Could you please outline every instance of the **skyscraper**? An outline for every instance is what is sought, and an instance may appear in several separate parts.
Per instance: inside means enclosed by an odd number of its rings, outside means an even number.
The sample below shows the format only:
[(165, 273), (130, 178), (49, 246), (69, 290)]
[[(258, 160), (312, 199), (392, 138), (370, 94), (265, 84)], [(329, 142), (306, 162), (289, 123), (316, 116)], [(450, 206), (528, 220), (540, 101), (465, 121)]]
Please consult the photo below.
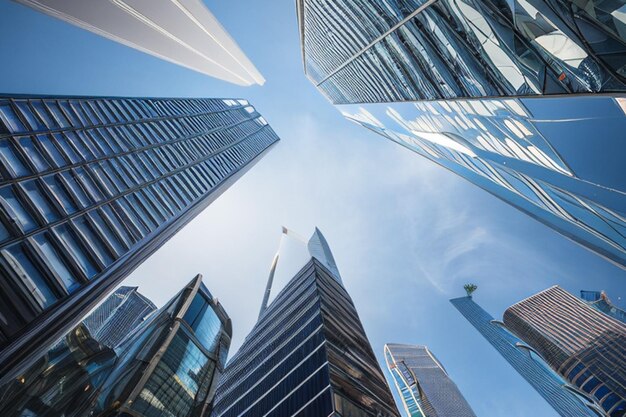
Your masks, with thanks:
[(122, 286), (113, 293), (86, 318), (82, 321), (88, 329), (93, 338), (103, 345), (114, 348), (127, 336), (151, 313), (156, 310), (156, 306), (148, 299), (138, 292), (138, 287), (132, 287)]
[(120, 358), (115, 369), (104, 384), (99, 398), (90, 415), (99, 416), (135, 416), (146, 417), (161, 416), (184, 417), (209, 416), (218, 380), (224, 369), (232, 335), (232, 324), (222, 305), (213, 297), (202, 281), (202, 277), (198, 274), (186, 287), (140, 327), (131, 338), (126, 339), (116, 350)]
[(207, 206), (254, 164), (279, 139), (267, 123), (247, 101), (227, 99), (145, 99), (120, 98), (16, 97), (0, 99), (0, 317), (0, 383), (16, 374), (28, 358), (40, 356), (74, 326), (130, 272)]
[(581, 290), (581, 299), (587, 302), (592, 307), (626, 324), (626, 311), (615, 306), (603, 291), (589, 291)]
[(99, 35), (154, 56), (214, 77), (240, 85), (262, 84), (266, 81), (201, 0), (163, 0), (158, 2), (131, 0), (14, 0), (20, 3)]
[(263, 306), (259, 319), (239, 350), (229, 362), (218, 388), (212, 417), (301, 416), (399, 417), (390, 392), (364, 331), (355, 308), (343, 285), (330, 249), (320, 231), (316, 229), (308, 244), (310, 259), (279, 293), (268, 306)]
[(350, 120), (376, 132), (463, 177), (607, 259), (626, 268), (626, 178), (623, 168), (626, 163), (622, 133), (626, 127), (626, 77), (626, 34), (621, 2), (605, 3), (556, 0), (528, 0), (508, 1), (482, 0), (297, 0), (305, 72), (314, 85)]
[(132, 331), (126, 339), (113, 350), (94, 339), (83, 322), (73, 329), (58, 343), (17, 378), (0, 387), (0, 414), (4, 417), (30, 416), (35, 417), (65, 416), (70, 417), (120, 416), (149, 417), (166, 415), (170, 417), (197, 417), (209, 415), (217, 381), (224, 367), (232, 333), (231, 322), (221, 305), (211, 295), (198, 275), (163, 307)]
[(386, 362), (402, 400), (408, 417), (477, 417), (457, 387), (441, 364), (426, 346), (394, 344), (387, 344), (384, 349)]
[(597, 405), (568, 385), (565, 380), (557, 374), (531, 349), (517, 337), (505, 328), (503, 323), (495, 319), (473, 301), (472, 297), (463, 297), (450, 300), (457, 309), (525, 380), (549, 403), (561, 417), (597, 417), (600, 410)]
[(592, 397), (605, 411), (609, 417), (626, 417), (626, 324), (614, 319), (591, 307), (578, 298), (559, 287), (555, 286), (538, 293), (513, 305), (505, 311), (503, 320), (506, 326), (542, 357), (555, 371), (581, 392)]

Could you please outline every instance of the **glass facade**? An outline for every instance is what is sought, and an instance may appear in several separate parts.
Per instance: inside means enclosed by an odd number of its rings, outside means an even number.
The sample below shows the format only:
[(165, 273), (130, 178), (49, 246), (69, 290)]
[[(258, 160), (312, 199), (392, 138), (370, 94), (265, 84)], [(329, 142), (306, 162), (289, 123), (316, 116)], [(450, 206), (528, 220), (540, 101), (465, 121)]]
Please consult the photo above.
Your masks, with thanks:
[(567, 0), (331, 0), (298, 0), (298, 7), (305, 72), (315, 85), (335, 104), (389, 102), (483, 97), (606, 92), (623, 92), (626, 87), (626, 5), (623, 1)]
[(506, 326), (534, 350), (560, 375), (585, 395), (589, 395), (610, 417), (626, 417), (626, 324), (614, 319), (595, 309), (556, 285), (515, 304), (505, 311), (503, 320)]
[(252, 165), (278, 138), (266, 122), (247, 101), (228, 99), (165, 99), (34, 97), (0, 97), (0, 289), (0, 376), (10, 377), (14, 367), (30, 357), (37, 357), (50, 347), (50, 342), (62, 336), (142, 261), (196, 215)]
[(297, 0), (305, 72), (314, 84), (347, 118), (447, 168), (622, 267), (626, 267), (626, 176), (622, 133), (626, 127), (626, 5), (624, 1), (509, 0)]
[(397, 344), (387, 344), (384, 349), (387, 366), (393, 378), (402, 399), (408, 417), (477, 417), (457, 387), (441, 364), (434, 356), (426, 346), (405, 345)]
[(457, 309), (525, 380), (549, 403), (561, 417), (594, 417), (603, 416), (602, 412), (593, 401), (570, 387), (563, 378), (556, 373), (530, 348), (520, 339), (507, 330), (502, 322), (496, 320), (473, 301), (472, 297), (463, 297), (450, 300)]
[(99, 343), (112, 348), (116, 347), (122, 341), (151, 313), (156, 310), (156, 306), (149, 300), (138, 292), (136, 287), (128, 287), (124, 286), (119, 288), (112, 294), (85, 319), (83, 323), (89, 330), (92, 335)]
[(261, 314), (258, 321), (240, 349), (229, 362), (218, 388), (212, 417), (300, 416), (399, 417), (387, 384), (361, 324), (355, 308), (339, 277), (329, 266), (337, 269), (324, 237), (317, 231), (309, 242), (312, 258), (291, 280)]
[(169, 303), (154, 314), (129, 338), (116, 348), (119, 359), (114, 371), (109, 377), (92, 409), (93, 416), (122, 416), (131, 415), (137, 417), (187, 417), (209, 415), (218, 379), (224, 369), (232, 333), (232, 326), (229, 318), (221, 305), (212, 296), (201, 280), (201, 276), (197, 276), (176, 296)]

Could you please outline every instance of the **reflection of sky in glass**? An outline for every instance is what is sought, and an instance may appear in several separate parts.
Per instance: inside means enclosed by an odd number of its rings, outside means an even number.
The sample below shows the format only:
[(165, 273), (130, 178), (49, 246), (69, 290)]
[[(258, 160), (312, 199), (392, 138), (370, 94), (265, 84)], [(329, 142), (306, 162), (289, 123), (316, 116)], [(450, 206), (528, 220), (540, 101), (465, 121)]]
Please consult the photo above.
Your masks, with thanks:
[(623, 163), (626, 147), (622, 139), (626, 124), (621, 101), (609, 96), (529, 99), (491, 99), (340, 106), (344, 116), (442, 165), (509, 202), (593, 250), (622, 265), (626, 265), (626, 169)]

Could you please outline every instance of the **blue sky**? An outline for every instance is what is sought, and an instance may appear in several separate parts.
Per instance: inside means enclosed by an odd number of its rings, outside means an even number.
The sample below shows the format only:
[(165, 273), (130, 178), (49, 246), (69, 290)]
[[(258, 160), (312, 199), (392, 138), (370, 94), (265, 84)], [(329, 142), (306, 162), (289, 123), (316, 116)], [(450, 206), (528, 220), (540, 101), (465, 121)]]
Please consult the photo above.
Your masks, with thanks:
[(241, 88), (165, 62), (97, 36), (7, 0), (0, 0), (0, 48), (3, 58), (0, 67), (0, 92), (9, 93), (129, 96), (238, 97), (250, 99), (283, 139), (264, 159), (134, 273), (125, 283), (140, 285), (142, 292), (161, 305), (197, 273), (202, 273), (209, 289), (221, 300), (234, 322), (233, 354), (256, 320), (270, 263), (278, 245), (281, 224), (308, 236), (317, 224), (331, 245), (345, 284), (356, 305), (375, 352), (381, 360), (385, 342), (425, 344), (438, 356), (480, 417), (521, 416), (553, 417), (557, 416), (453, 308), (447, 299), (463, 295), (462, 285), (470, 280), (480, 285), (475, 300), (497, 318), (508, 305), (557, 283), (575, 294), (581, 289), (605, 289), (613, 300), (626, 299), (626, 273), (446, 170), (344, 119), (303, 76), (294, 0), (212, 0), (206, 3), (266, 78), (266, 86)]

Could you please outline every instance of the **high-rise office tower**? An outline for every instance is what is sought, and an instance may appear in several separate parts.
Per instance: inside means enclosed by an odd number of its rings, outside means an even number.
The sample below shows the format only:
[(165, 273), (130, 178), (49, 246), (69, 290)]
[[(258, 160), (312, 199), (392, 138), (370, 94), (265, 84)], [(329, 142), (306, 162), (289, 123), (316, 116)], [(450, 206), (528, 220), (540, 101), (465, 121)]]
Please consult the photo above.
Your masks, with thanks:
[(613, 304), (604, 291), (591, 291), (581, 290), (581, 299), (587, 302), (592, 307), (626, 324), (626, 311)]
[(386, 344), (384, 349), (387, 366), (392, 376), (408, 417), (477, 417), (442, 365), (426, 346), (395, 344)]
[(226, 99), (139, 99), (123, 98), (14, 97), (0, 99), (0, 347), (0, 383), (15, 375), (26, 359), (39, 356), (74, 326), (130, 272), (207, 206), (254, 164), (279, 139), (266, 122), (247, 101)]
[(300, 416), (399, 417), (393, 399), (350, 297), (344, 288), (330, 249), (320, 231), (316, 229), (308, 244), (310, 259), (267, 306), (265, 297), (259, 319), (239, 350), (229, 362), (218, 388), (212, 417)]
[(626, 268), (626, 183), (623, 132), (626, 128), (626, 23), (621, 2), (591, 2), (556, 0), (297, 0), (305, 72), (314, 85), (349, 119), (454, 172), (611, 261)]
[(247, 86), (257, 84), (261, 85), (266, 81), (201, 0), (164, 0), (156, 2), (143, 0), (14, 0), (20, 3), (99, 35), (154, 56), (214, 77), (240, 85)]
[(504, 324), (538, 354), (560, 375), (581, 392), (592, 397), (602, 408), (608, 417), (626, 417), (626, 324), (619, 321), (591, 307), (578, 298), (559, 287), (555, 286), (538, 293), (515, 304), (506, 310), (503, 317)]
[(221, 304), (212, 296), (198, 274), (186, 287), (155, 314), (151, 315), (139, 329), (116, 349), (120, 359), (101, 390), (100, 397), (92, 411), (94, 416), (133, 416), (144, 417), (163, 416), (182, 417), (209, 416), (218, 380), (224, 369), (232, 335), (232, 324)]
[(209, 415), (216, 384), (225, 363), (231, 336), (231, 322), (221, 305), (211, 295), (198, 275), (163, 307), (144, 321), (114, 350), (97, 342), (83, 323), (75, 328), (25, 372), (0, 388), (0, 414), (4, 417), (16, 417), (20, 416), (43, 417), (63, 416), (70, 417), (130, 416), (139, 417), (167, 416), (172, 417), (197, 417)]
[(124, 286), (119, 288), (112, 294), (86, 318), (82, 321), (88, 329), (93, 338), (103, 345), (110, 347), (115, 347), (127, 336), (151, 313), (156, 310), (156, 306), (148, 299), (138, 292), (138, 287), (130, 287)]
[(525, 380), (549, 403), (561, 417), (597, 417), (602, 410), (593, 402), (568, 385), (564, 379), (557, 374), (527, 345), (505, 328), (503, 323), (495, 319), (473, 301), (472, 297), (463, 297), (450, 300), (457, 309)]

